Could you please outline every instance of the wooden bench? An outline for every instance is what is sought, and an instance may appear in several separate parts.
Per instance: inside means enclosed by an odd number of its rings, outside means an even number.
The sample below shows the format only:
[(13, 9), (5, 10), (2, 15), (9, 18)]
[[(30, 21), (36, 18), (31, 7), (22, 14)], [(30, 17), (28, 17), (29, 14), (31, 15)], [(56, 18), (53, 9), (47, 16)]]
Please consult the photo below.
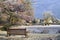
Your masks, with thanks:
[(22, 29), (23, 28), (19, 29), (8, 29), (7, 32), (7, 36), (14, 35), (25, 35), (26, 38), (27, 35), (26, 28)]

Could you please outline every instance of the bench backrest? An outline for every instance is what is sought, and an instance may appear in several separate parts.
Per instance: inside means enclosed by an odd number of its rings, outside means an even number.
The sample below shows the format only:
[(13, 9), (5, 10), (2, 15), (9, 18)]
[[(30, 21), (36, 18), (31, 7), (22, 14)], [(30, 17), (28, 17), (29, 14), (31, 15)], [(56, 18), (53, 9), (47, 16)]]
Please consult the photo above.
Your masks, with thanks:
[(15, 35), (26, 35), (27, 31), (26, 33), (26, 29), (8, 29), (7, 32), (7, 34), (9, 34), (12, 35), (10, 34)]

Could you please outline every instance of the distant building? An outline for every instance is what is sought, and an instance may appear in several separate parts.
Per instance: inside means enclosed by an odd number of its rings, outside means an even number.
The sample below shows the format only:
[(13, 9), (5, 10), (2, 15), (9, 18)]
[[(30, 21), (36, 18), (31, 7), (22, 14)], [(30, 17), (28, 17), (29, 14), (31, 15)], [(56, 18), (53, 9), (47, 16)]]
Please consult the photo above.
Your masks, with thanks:
[(51, 17), (47, 19), (48, 23), (53, 23), (52, 19), (51, 18)]

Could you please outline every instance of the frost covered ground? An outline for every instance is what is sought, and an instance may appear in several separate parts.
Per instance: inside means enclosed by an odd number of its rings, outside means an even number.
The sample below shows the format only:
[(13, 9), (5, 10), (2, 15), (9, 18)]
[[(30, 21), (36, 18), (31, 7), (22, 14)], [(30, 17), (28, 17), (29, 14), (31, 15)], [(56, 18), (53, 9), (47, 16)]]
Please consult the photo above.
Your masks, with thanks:
[(28, 33), (28, 36), (26, 38), (22, 36), (22, 38), (20, 35), (10, 36), (11, 37), (0, 36), (0, 40), (48, 40), (53, 39), (51, 40), (56, 40), (57, 36), (60, 35), (60, 34), (36, 34)]

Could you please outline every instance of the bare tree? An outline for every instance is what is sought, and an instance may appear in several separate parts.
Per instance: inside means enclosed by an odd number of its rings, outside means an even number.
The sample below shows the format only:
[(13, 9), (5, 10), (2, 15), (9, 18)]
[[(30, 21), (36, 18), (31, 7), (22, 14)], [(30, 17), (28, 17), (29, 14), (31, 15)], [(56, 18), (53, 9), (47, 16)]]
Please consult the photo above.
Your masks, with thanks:
[(43, 17), (44, 19), (44, 23), (46, 24), (53, 23), (54, 18), (56, 20), (53, 14), (51, 13), (53, 12), (48, 11), (46, 12), (45, 12), (43, 16), (45, 17)]
[[(3, 1), (5, 2), (0, 3), (0, 7), (2, 8), (2, 12), (0, 8), (1, 13), (0, 14), (3, 13), (1, 14), (6, 14), (8, 17), (9, 15), (8, 19), (11, 24), (13, 21), (13, 23), (17, 22), (16, 19), (20, 20), (18, 19), (24, 19), (26, 21), (32, 21), (34, 16), (33, 11), (31, 4), (31, 2), (27, 0), (26, 1), (22, 0), (24, 1), (21, 0), (22, 4), (18, 5), (20, 4), (17, 5), (17, 4), (12, 5), (11, 3), (7, 2)], [(17, 2), (18, 2), (18, 1), (17, 0)], [(16, 21), (14, 21), (14, 20), (15, 20)]]

